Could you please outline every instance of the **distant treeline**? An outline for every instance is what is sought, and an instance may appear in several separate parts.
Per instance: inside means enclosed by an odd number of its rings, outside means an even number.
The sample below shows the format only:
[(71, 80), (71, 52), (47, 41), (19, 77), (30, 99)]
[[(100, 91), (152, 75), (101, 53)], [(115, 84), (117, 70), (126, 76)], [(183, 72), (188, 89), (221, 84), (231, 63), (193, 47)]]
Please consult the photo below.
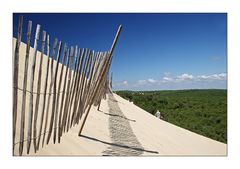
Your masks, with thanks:
[(160, 91), (116, 91), (115, 93), (119, 95), (124, 98), (134, 102), (134, 104), (154, 115), (158, 109), (159, 110), (163, 119), (178, 126), (185, 128), (194, 132), (221, 142), (227, 143), (227, 90), (215, 89), (206, 89), (202, 90), (182, 90)]

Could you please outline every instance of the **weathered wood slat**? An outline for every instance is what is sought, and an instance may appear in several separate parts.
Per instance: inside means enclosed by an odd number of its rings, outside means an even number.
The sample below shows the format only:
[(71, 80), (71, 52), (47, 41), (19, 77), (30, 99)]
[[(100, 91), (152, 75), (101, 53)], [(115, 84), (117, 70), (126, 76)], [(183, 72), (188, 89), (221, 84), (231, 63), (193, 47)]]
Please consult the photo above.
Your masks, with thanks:
[(78, 69), (78, 73), (76, 83), (76, 92), (73, 94), (75, 94), (75, 98), (73, 106), (73, 111), (74, 109), (72, 116), (71, 122), (71, 126), (73, 125), (73, 121), (75, 118), (78, 102), (78, 97), (80, 82), (82, 70), (84, 58), (86, 51), (87, 50), (83, 49), (81, 54), (81, 58)]
[[(59, 105), (58, 107), (59, 104), (60, 92), (62, 84), (62, 80), (63, 76), (64, 65), (66, 57), (67, 46), (65, 42), (64, 48), (62, 66), (60, 72), (60, 77), (58, 87), (57, 94), (56, 109), (56, 114), (54, 124), (54, 144), (55, 142), (56, 138), (57, 126), (58, 118), (58, 114), (59, 108), (58, 110)], [(64, 95), (64, 93), (61, 94)], [(61, 108), (60, 111), (61, 113)], [(58, 131), (59, 133), (59, 130)], [(60, 140), (59, 141), (60, 143)]]
[[(67, 62), (64, 78), (64, 82), (63, 91), (64, 91), (62, 96), (61, 103), (60, 112), (58, 125), (59, 125), (58, 141), (60, 144), (60, 137), (62, 136), (63, 126), (63, 122), (64, 112), (65, 106), (64, 102), (65, 103), (64, 101), (67, 99), (65, 99), (65, 95), (67, 95), (66, 89), (67, 83), (67, 76), (69, 68), (67, 67), (69, 67), (70, 53), (70, 49), (68, 49), (66, 54), (63, 55), (66, 55), (66, 60), (67, 58), (66, 64)], [(64, 104), (64, 108), (63, 106)]]
[(95, 57), (93, 54), (93, 64), (91, 68), (90, 79), (88, 83), (87, 89), (87, 93), (85, 97), (85, 103), (83, 109), (85, 112), (85, 107), (88, 105), (88, 101), (91, 91), (92, 88), (91, 87), (94, 76), (94, 72), (96, 68), (97, 58), (98, 58), (98, 54), (97, 52)]
[[(54, 82), (53, 87), (53, 93), (52, 108), (52, 112), (50, 122), (49, 130), (48, 134), (47, 143), (48, 145), (51, 135), (53, 126), (55, 111), (56, 106), (59, 106), (56, 103), (56, 95), (57, 95), (56, 91), (57, 85), (56, 87), (57, 83), (57, 80), (58, 70), (60, 58), (61, 49), (62, 45), (62, 43), (60, 40), (57, 53), (57, 61), (55, 69), (55, 72), (53, 78), (54, 78), (53, 81)], [(55, 144), (55, 141), (54, 142)]]
[(48, 34), (47, 39), (47, 65), (45, 77), (44, 91), (43, 100), (43, 105), (41, 115), (41, 120), (40, 124), (39, 137), (37, 145), (37, 151), (39, 148), (40, 141), (41, 139), (42, 132), (43, 122), (45, 109), (46, 97), (47, 87), (48, 81), (49, 67), (50, 63), (49, 65), (50, 57), (50, 38)]
[(46, 31), (43, 31), (42, 40), (41, 54), (39, 67), (37, 88), (37, 93), (35, 107), (35, 111), (33, 124), (34, 124), (33, 136), (34, 150), (36, 154), (37, 148), (37, 144), (36, 140), (37, 134), (37, 122), (39, 107), (40, 93), (39, 95), (41, 88), (42, 71), (42, 64), (43, 58), (45, 47), (46, 35)]
[(25, 115), (26, 98), (27, 79), (28, 75), (29, 56), (30, 48), (31, 34), (32, 26), (32, 22), (30, 21), (28, 22), (27, 39), (26, 55), (25, 60), (24, 73), (23, 86), (22, 103), (21, 117), (20, 132), (19, 150), (19, 154), (22, 155), (23, 151), (24, 139)]
[(68, 113), (69, 100), (70, 90), (71, 83), (72, 67), (72, 63), (74, 51), (74, 49), (75, 48), (71, 47), (70, 56), (70, 63), (68, 77), (68, 81), (67, 92), (66, 97), (64, 111), (63, 122), (62, 126), (63, 124), (63, 130), (65, 133), (67, 119), (69, 111)]
[(75, 71), (76, 67), (78, 58), (77, 59), (78, 55), (78, 51), (77, 53), (78, 49), (76, 45), (75, 53), (74, 62), (75, 62), (74, 65), (74, 69), (73, 67), (74, 73), (73, 71), (73, 76), (71, 84), (70, 92), (69, 103), (68, 109), (69, 115), (68, 113), (67, 127), (67, 131), (69, 130), (69, 126), (70, 122), (68, 121), (70, 121), (71, 111), (72, 100), (74, 95), (74, 91), (75, 92), (73, 88), (74, 88), (74, 86), (76, 79), (76, 69)]
[(19, 18), (17, 41), (16, 42), (14, 57), (14, 66), (13, 83), (13, 154), (14, 152), (14, 145), (15, 141), (16, 127), (17, 118), (18, 96), (18, 89), (17, 91), (18, 83), (18, 79), (19, 57), (19, 51), (21, 42), (22, 34), (23, 17), (21, 15)]
[(88, 68), (90, 57), (91, 51), (90, 49), (88, 53), (87, 53), (85, 61), (86, 61), (84, 67), (83, 72), (81, 78), (81, 83), (80, 83), (81, 85), (79, 95), (79, 103), (76, 117), (75, 122), (76, 123), (78, 124), (79, 119), (82, 112), (82, 106), (83, 102), (82, 98), (83, 92), (86, 92), (82, 90), (84, 90), (84, 88), (85, 82), (87, 70)]
[[(71, 111), (73, 107), (74, 103), (73, 100), (76, 99), (77, 86), (79, 71), (78, 73), (80, 63), (78, 62), (80, 62), (82, 50), (80, 49), (79, 48), (77, 59), (77, 63), (75, 71), (75, 76), (74, 85), (72, 91), (72, 96), (70, 102), (70, 106), (69, 110)], [(70, 127), (72, 126), (72, 119), (75, 113), (74, 114), (75, 110), (73, 109), (71, 118)]]
[(53, 70), (54, 58), (55, 52), (57, 45), (58, 39), (55, 39), (53, 46), (52, 54), (51, 63), (51, 80), (49, 88), (48, 102), (46, 112), (45, 124), (44, 129), (42, 144), (43, 147), (45, 139), (45, 138), (48, 122), (49, 109), (50, 105), (50, 99), (52, 90), (53, 82)]
[(35, 37), (33, 53), (32, 68), (30, 83), (30, 90), (31, 94), (30, 92), (29, 108), (28, 131), (28, 137), (27, 150), (28, 155), (30, 150), (31, 145), (32, 135), (32, 128), (33, 106), (33, 92), (34, 82), (35, 68), (37, 52), (38, 41), (39, 39), (40, 25), (37, 25)]
[(89, 88), (92, 78), (92, 73), (94, 65), (95, 60), (94, 56), (95, 58), (95, 55), (94, 50), (92, 54), (90, 57), (91, 57), (90, 59), (90, 63), (89, 68), (87, 74), (88, 72), (87, 77), (88, 78), (84, 80), (86, 81), (85, 84), (86, 84), (84, 88), (84, 92), (85, 91), (83, 95), (83, 98), (84, 102), (82, 106), (83, 106), (82, 110), (83, 109), (84, 112), (84, 105), (85, 107), (86, 102), (86, 98), (89, 92)]
[(80, 110), (77, 117), (77, 123), (78, 125), (80, 118), (81, 120), (82, 115), (84, 112), (85, 99), (84, 96), (85, 96), (87, 92), (86, 88), (89, 75), (90, 71), (90, 69), (92, 54), (94, 52), (90, 52), (89, 57), (88, 55), (88, 60), (85, 72), (85, 77), (83, 82), (83, 86), (80, 98), (81, 100), (80, 109), (78, 110)]
[(100, 84), (104, 77), (103, 75), (106, 73), (107, 69), (108, 63), (110, 63), (112, 55), (116, 45), (118, 39), (121, 31), (122, 30), (122, 26), (120, 25), (119, 27), (116, 35), (111, 48), (109, 54), (109, 56), (106, 63), (105, 68), (104, 68), (102, 73), (101, 74), (100, 79), (96, 87), (96, 91), (95, 89), (93, 95), (91, 102), (90, 101), (90, 106), (88, 108), (85, 116), (83, 120), (83, 122), (80, 128), (79, 132), (79, 136), (80, 136), (84, 126), (90, 110), (91, 106), (96, 95), (99, 88), (99, 84)]

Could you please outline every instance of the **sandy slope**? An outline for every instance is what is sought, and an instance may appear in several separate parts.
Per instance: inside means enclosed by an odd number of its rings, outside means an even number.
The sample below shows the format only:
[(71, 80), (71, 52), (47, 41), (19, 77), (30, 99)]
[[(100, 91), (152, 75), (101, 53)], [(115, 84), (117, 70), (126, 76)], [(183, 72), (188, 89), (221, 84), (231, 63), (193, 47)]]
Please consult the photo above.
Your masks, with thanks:
[[(95, 106), (91, 109), (90, 115), (83, 131), (83, 136), (79, 137), (77, 135), (79, 129), (79, 125), (70, 130), (69, 133), (65, 134), (62, 139), (61, 144), (51, 144), (45, 147), (35, 154), (30, 155), (84, 155), (86, 156), (91, 155), (95, 156), (100, 155), (114, 155), (114, 153), (108, 153), (110, 148), (117, 153), (115, 155), (125, 155), (129, 156), (136, 155), (145, 155), (149, 156), (158, 155), (226, 155), (227, 151), (227, 145), (202, 136), (168, 123), (155, 117), (119, 96), (114, 94), (116, 101), (109, 99), (102, 101), (101, 111), (97, 111)], [(112, 132), (109, 127), (110, 119), (112, 113), (109, 109), (109, 102), (115, 102), (119, 107), (123, 114), (123, 115), (116, 117), (128, 121), (133, 132), (134, 133), (129, 132), (126, 128), (121, 135), (120, 131), (115, 135), (110, 133)], [(128, 141), (129, 137), (133, 137), (130, 134), (134, 134), (140, 145), (135, 145)], [(111, 138), (117, 135), (119, 140), (123, 136), (122, 142), (116, 143), (116, 139)]]
[[(78, 137), (79, 125), (74, 127), (67, 133), (63, 134), (60, 144), (54, 144), (51, 142), (42, 148), (35, 154), (32, 147), (29, 155), (82, 155), (86, 156), (90, 155), (94, 156), (103, 155), (118, 155), (122, 156), (145, 155), (217, 155), (226, 155), (227, 151), (227, 145), (210, 139), (194, 133), (158, 119), (150, 114), (124, 99), (114, 93), (114, 96), (108, 96), (107, 100), (103, 100), (101, 106), (101, 111), (97, 111), (96, 107), (92, 107), (91, 111), (82, 133), (82, 137)], [(20, 50), (19, 67), (19, 86), (22, 88), (24, 58), (25, 56), (26, 45), (22, 43)], [(19, 127), (22, 102), (22, 91), (19, 91), (18, 108), (18, 115), (17, 124)], [(28, 104), (29, 94), (27, 94), (25, 135), (27, 132)], [(46, 71), (46, 56), (44, 56), (43, 63), (43, 75)], [(17, 128), (16, 142), (19, 141), (20, 128)], [(15, 149), (15, 154), (18, 155), (18, 143)], [(30, 76), (28, 76), (28, 84), (27, 88), (29, 91)], [(37, 63), (39, 62), (40, 54), (38, 51), (37, 58)], [(30, 54), (30, 64), (32, 61), (32, 48)], [(42, 109), (42, 99), (41, 97), (39, 109)], [(29, 67), (28, 75), (30, 75), (31, 67)], [(24, 147), (24, 155), (26, 155), (26, 147)], [(15, 40), (13, 40), (13, 50), (15, 45)], [(35, 77), (37, 80), (38, 76), (36, 72)], [(48, 81), (50, 81), (51, 76), (49, 76)], [(36, 87), (34, 87), (34, 91), (36, 91)], [(41, 92), (43, 92), (43, 88), (41, 88)]]
[[(156, 118), (140, 108), (129, 102), (117, 95), (114, 95), (117, 100), (118, 100), (119, 106), (123, 112), (127, 117), (127, 118), (136, 120), (136, 122), (130, 123), (133, 130), (135, 134), (141, 143), (144, 148), (151, 150), (158, 151), (160, 155), (226, 155), (227, 151), (227, 145), (223, 143), (207, 138), (174, 125), (164, 121)], [(149, 155), (153, 155), (146, 152), (143, 154)]]

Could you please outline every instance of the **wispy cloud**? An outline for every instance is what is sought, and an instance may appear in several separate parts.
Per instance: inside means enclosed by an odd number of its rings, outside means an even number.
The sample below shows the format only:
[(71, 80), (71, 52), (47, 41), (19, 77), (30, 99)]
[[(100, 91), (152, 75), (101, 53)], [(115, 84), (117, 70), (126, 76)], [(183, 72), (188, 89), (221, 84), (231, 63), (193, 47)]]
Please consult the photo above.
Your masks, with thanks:
[(227, 74), (225, 73), (221, 73), (219, 74), (205, 75), (201, 75), (196, 78), (196, 80), (201, 81), (208, 81), (211, 80), (209, 81), (220, 80), (227, 80)]
[(173, 77), (170, 76), (170, 74), (164, 76), (162, 79), (158, 80), (151, 78), (149, 78), (145, 80), (139, 80), (136, 85), (148, 85), (153, 84), (160, 85), (164, 83), (182, 83), (186, 82), (203, 81), (212, 81), (227, 80), (227, 75), (226, 73), (222, 73), (209, 75), (200, 75), (196, 76), (196, 77), (192, 75), (187, 73), (183, 73), (183, 74)]
[(217, 88), (221, 87), (224, 88), (226, 87), (227, 73), (222, 73), (206, 75), (198, 75), (194, 76), (194, 75), (188, 73), (184, 73), (176, 76), (172, 76), (170, 73), (166, 74), (164, 72), (164, 76), (162, 78), (156, 79), (150, 78), (139, 80), (136, 82), (129, 83), (125, 80), (126, 81), (119, 82), (114, 85), (115, 88), (124, 89), (132, 89), (139, 90), (144, 89), (142, 90), (148, 89), (146, 90), (155, 89), (169, 89), (169, 88), (173, 89), (179, 88), (177, 89), (186, 88), (215, 88), (214, 85)]

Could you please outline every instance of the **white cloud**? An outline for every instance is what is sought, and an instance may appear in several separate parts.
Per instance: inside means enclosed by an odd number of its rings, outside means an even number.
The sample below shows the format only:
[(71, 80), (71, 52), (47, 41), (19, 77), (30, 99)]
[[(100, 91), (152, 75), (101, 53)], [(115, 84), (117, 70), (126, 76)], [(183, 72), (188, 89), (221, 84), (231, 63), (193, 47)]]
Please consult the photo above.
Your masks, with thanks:
[(122, 81), (123, 85), (128, 85), (128, 81), (123, 81), (123, 83)]
[(165, 89), (172, 88), (170, 89), (197, 88), (219, 88), (220, 85), (223, 89), (227, 79), (227, 74), (225, 73), (211, 74), (205, 75), (207, 74), (200, 75), (196, 75), (196, 76), (186, 73), (184, 73), (180, 75), (175, 76), (171, 76), (170, 73), (165, 73), (163, 77), (159, 79), (147, 78), (142, 80), (138, 80), (136, 83), (130, 84), (126, 81), (121, 82), (121, 86), (124, 87), (134, 88), (135, 90), (142, 89)]
[(140, 85), (144, 85), (148, 82), (145, 80), (139, 80), (137, 84)]
[(174, 79), (170, 77), (163, 77), (162, 83), (163, 82), (172, 82)]
[(209, 81), (222, 80), (227, 80), (227, 74), (225, 73), (221, 73), (217, 74), (207, 75), (202, 75), (197, 77), (197, 81), (208, 81), (211, 80)]
[(193, 77), (195, 76), (191, 75), (185, 73), (179, 76), (177, 76), (176, 81), (181, 81), (179, 82), (183, 81), (187, 81), (192, 80), (195, 78)]
[(150, 77), (147, 81), (150, 83), (156, 83), (157, 81), (151, 78)]

